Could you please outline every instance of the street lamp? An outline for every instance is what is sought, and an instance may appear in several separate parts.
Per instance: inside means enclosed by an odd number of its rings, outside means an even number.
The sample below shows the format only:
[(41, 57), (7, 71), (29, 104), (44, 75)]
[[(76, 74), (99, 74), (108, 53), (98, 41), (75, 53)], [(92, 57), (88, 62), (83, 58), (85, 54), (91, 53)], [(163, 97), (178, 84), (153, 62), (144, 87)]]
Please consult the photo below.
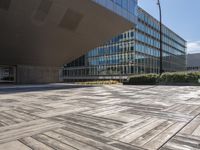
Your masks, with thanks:
[(162, 38), (162, 12), (161, 7), (160, 0), (158, 0), (157, 4), (159, 8), (160, 22), (160, 75), (164, 72), (163, 67), (163, 53)]

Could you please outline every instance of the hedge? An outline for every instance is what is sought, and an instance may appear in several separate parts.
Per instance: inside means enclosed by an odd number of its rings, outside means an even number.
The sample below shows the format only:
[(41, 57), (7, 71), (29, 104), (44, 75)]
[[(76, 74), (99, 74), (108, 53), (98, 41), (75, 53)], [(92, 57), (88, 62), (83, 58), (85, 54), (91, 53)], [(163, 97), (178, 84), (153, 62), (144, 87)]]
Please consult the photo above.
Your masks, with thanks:
[(191, 84), (200, 85), (200, 72), (175, 72), (173, 73), (164, 73), (160, 76), (157, 74), (148, 74), (140, 75), (130, 76), (126, 83), (124, 84), (137, 85), (146, 85), (163, 84)]
[(174, 73), (165, 73), (161, 75), (159, 79), (159, 83), (167, 83), (165, 84), (172, 83), (188, 83), (199, 84), (200, 78), (200, 72), (178, 72)]
[(119, 84), (119, 82), (115, 80), (101, 80), (103, 81), (98, 80), (100, 81), (95, 81), (81, 82), (76, 82), (76, 84), (87, 85), (108, 85), (115, 84)]
[(128, 82), (126, 83), (130, 84), (137, 85), (143, 84), (144, 85), (149, 85), (156, 84), (159, 78), (159, 75), (157, 74), (145, 74), (141, 75), (138, 75), (129, 77)]

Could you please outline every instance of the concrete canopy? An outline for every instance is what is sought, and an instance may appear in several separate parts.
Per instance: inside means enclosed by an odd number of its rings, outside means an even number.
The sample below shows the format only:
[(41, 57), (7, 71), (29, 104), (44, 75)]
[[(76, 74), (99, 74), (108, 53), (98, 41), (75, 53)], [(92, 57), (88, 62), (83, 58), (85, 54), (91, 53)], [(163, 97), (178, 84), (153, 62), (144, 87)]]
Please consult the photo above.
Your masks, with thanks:
[(93, 48), (97, 47), (113, 37), (126, 30), (130, 29), (134, 24), (90, 0), (1, 0), (0, 3), (0, 64), (9, 65), (24, 65), (47, 66), (62, 66), (62, 64), (69, 62), (76, 58), (77, 58)]

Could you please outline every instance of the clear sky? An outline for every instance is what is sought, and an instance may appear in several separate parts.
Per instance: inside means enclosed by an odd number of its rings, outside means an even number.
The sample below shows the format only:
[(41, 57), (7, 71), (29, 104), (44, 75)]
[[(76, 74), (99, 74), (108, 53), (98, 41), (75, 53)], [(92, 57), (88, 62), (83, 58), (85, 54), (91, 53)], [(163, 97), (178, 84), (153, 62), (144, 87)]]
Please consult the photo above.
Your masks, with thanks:
[[(188, 53), (194, 53), (199, 52), (200, 54), (200, 0), (160, 0), (161, 2), (163, 13), (163, 23), (175, 32), (186, 40), (188, 41)], [(159, 17), (158, 14), (157, 0), (138, 0), (139, 6), (146, 10), (149, 13), (153, 16), (157, 18)]]

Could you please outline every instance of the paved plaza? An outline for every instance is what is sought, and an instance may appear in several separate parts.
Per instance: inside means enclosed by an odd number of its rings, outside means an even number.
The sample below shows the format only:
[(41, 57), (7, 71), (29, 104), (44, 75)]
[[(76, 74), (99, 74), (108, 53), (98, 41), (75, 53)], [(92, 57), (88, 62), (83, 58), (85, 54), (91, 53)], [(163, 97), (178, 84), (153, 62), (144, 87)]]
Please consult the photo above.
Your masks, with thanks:
[(54, 149), (59, 150), (153, 150), (159, 149), (164, 150), (195, 150), (200, 149), (200, 87), (158, 86), (127, 86), (119, 85), (91, 87), (83, 87), (74, 85), (56, 84), (57, 85), (39, 86), (30, 86), (0, 87), (0, 150), (50, 150)]

